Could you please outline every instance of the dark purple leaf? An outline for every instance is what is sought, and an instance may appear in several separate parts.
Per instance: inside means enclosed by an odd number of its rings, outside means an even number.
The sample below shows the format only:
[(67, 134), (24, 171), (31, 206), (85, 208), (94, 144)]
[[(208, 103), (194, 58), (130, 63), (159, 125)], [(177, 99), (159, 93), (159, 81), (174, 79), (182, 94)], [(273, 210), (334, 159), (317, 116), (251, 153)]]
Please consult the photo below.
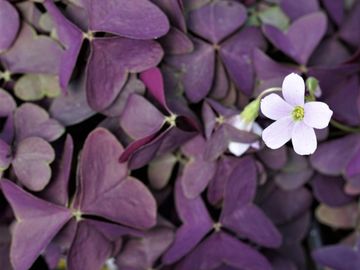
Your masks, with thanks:
[(176, 231), (175, 240), (168, 250), (164, 255), (163, 260), (167, 265), (178, 260), (191, 251), (212, 228), (213, 222), (208, 212), (204, 203), (200, 197), (192, 199), (187, 199), (181, 186), (181, 177), (177, 181), (175, 188), (175, 199), (176, 209), (179, 217), (183, 223), (181, 227)]
[(212, 2), (197, 9), (195, 9), (189, 13), (188, 25), (191, 30), (198, 35), (214, 44), (219, 44), (223, 39), (231, 34), (235, 31), (242, 26), (246, 19), (246, 10), (244, 6), (239, 3), (232, 1), (227, 0), (223, 1), (218, 1)]
[(87, 71), (87, 96), (89, 105), (95, 110), (100, 111), (111, 105), (123, 87), (125, 83), (129, 72), (141, 72), (157, 65), (163, 56), (163, 52), (159, 44), (151, 40), (142, 41), (116, 37), (109, 38), (97, 38), (92, 41), (92, 50), (89, 61)]
[(264, 50), (266, 49), (266, 43), (259, 29), (254, 27), (246, 27), (226, 41), (220, 46), (220, 56), (230, 76), (241, 91), (248, 96), (251, 96), (253, 91), (254, 85), (255, 76), (253, 66), (253, 50), (257, 48)]
[(319, 11), (319, 4), (317, 0), (307, 0), (299, 1), (285, 0), (281, 0), (280, 2), (280, 6), (289, 17), (293, 20), (295, 20), (301, 17), (311, 13)]
[(99, 127), (89, 134), (85, 142), (80, 161), (80, 190), (77, 195), (80, 201), (78, 206), (81, 211), (87, 214), (97, 215), (125, 225), (137, 228), (147, 228), (155, 225), (156, 204), (154, 199), (146, 187), (139, 181), (128, 176), (127, 168), (126, 164), (117, 162), (124, 149), (114, 136), (108, 131)]
[(310, 158), (311, 163), (314, 168), (319, 171), (325, 174), (334, 176), (339, 175), (344, 171), (347, 165), (358, 149), (360, 149), (360, 136), (355, 134), (354, 135), (350, 135), (323, 143), (319, 146), (316, 152)]
[(158, 7), (147, 0), (134, 0), (130, 1), (124, 0), (109, 0), (105, 2), (101, 0), (90, 0), (85, 3), (89, 16), (89, 26), (90, 30), (95, 31), (106, 32), (130, 38), (139, 39), (151, 39), (158, 38), (166, 34), (169, 29), (169, 23), (167, 18), (163, 12)]
[(268, 261), (257, 251), (225, 233), (219, 232), (212, 235), (198, 246), (179, 266), (176, 270), (207, 270), (216, 269), (222, 265), (229, 265), (235, 267), (235, 269), (269, 270), (272, 269)]
[(318, 174), (314, 177), (313, 182), (314, 195), (319, 201), (329, 206), (334, 207), (342, 206), (342, 205), (350, 203), (354, 198), (354, 197), (347, 195), (344, 191), (345, 185), (345, 181), (340, 177), (333, 177), (321, 175)]
[(337, 270), (353, 270), (359, 268), (360, 264), (360, 257), (358, 252), (353, 248), (349, 246), (341, 245), (332, 245), (316, 250), (313, 254), (314, 259), (321, 265), (325, 266), (330, 267)]
[(202, 100), (209, 92), (211, 88), (214, 74), (215, 56), (215, 52), (212, 46), (198, 39), (193, 40), (195, 48), (193, 52), (189, 54), (170, 56), (166, 57), (166, 61), (169, 65), (174, 67), (180, 74), (181, 78), (181, 82), (184, 88), (185, 92), (187, 96), (191, 102), (198, 102)]
[(316, 12), (302, 17), (295, 21), (290, 27), (286, 33), (272, 26), (268, 25), (263, 26), (263, 31), (266, 36), (276, 47), (299, 63), (306, 65), (312, 53), (326, 32), (327, 24), (327, 17), (321, 12)]

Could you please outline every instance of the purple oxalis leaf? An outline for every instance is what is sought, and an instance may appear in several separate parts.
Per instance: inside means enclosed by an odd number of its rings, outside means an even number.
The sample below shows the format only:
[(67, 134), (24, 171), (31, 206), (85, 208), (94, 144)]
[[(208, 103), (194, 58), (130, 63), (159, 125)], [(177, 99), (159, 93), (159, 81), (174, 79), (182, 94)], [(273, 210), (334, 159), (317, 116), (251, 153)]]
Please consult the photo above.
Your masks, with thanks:
[(104, 262), (111, 254), (113, 247), (112, 243), (107, 239), (86, 220), (78, 222), (76, 234), (71, 247), (69, 251), (67, 267), (72, 270), (80, 269), (84, 267), (87, 269), (99, 269), (103, 266)]
[(246, 10), (244, 6), (239, 3), (232, 1), (224, 0), (226, 1), (219, 1), (211, 2), (207, 5), (195, 10), (191, 11), (189, 15), (188, 24), (190, 30), (214, 44), (219, 44), (223, 39), (231, 34), (235, 31), (242, 26), (246, 19)]
[(295, 60), (300, 64), (306, 65), (312, 53), (326, 32), (327, 22), (326, 16), (321, 12), (317, 12), (302, 17), (295, 21), (285, 33), (273, 26), (267, 25), (263, 26), (263, 31), (267, 38), (280, 50)]
[(175, 239), (173, 243), (164, 255), (163, 259), (164, 263), (169, 264), (174, 262), (180, 259), (199, 243), (204, 236), (212, 229), (213, 222), (200, 196), (192, 199), (187, 199), (181, 186), (181, 178), (177, 180), (175, 188), (175, 200), (177, 212), (183, 224), (176, 232)]
[[(163, 52), (159, 44), (154, 41), (148, 40), (144, 41), (140, 40), (133, 40), (117, 37), (110, 38), (97, 38), (92, 41), (92, 50), (89, 61), (87, 71), (87, 96), (89, 105), (95, 110), (99, 111), (104, 109), (111, 105), (125, 84), (129, 72), (141, 72), (157, 65), (163, 56)], [(97, 90), (102, 88), (102, 91)]]
[(6, 91), (2, 89), (0, 89), (0, 117), (5, 117), (12, 113), (16, 108), (16, 103), (12, 96)]
[(299, 2), (300, 1), (285, 0), (281, 0), (280, 2), (280, 6), (291, 19), (294, 20), (311, 13), (319, 11), (319, 4), (317, 0), (306, 0)]
[(213, 47), (199, 39), (193, 39), (194, 46), (194, 50), (190, 54), (170, 56), (165, 59), (166, 63), (173, 67), (180, 73), (181, 79), (185, 92), (187, 96), (191, 102), (198, 102), (204, 98), (209, 92), (212, 84), (212, 79), (214, 74), (215, 54)]
[(357, 269), (360, 265), (360, 255), (357, 246), (353, 247), (339, 244), (335, 245), (329, 246), (316, 250), (313, 254), (314, 259), (320, 264), (334, 269), (341, 270), (350, 270)]
[(68, 188), (69, 179), (71, 170), (71, 166), (74, 149), (74, 143), (71, 135), (67, 135), (63, 148), (61, 158), (56, 159), (54, 163), (55, 163), (55, 173), (53, 173), (52, 178), (45, 190), (41, 193), (41, 197), (46, 200), (56, 204), (66, 206), (69, 200)]
[(258, 207), (252, 204), (252, 201), (255, 195), (257, 183), (257, 172), (254, 160), (250, 158), (243, 158), (237, 165), (230, 176), (226, 186), (224, 200), (224, 206), (221, 214), (220, 221), (223, 225), (243, 237), (245, 237), (261, 245), (272, 247), (278, 247), (281, 243), (281, 236), (270, 220)]
[(198, 246), (195, 250), (180, 263), (176, 270), (206, 270), (217, 269), (222, 265), (229, 265), (235, 267), (235, 269), (243, 269), (266, 270), (272, 269), (269, 263), (260, 253), (227, 234), (222, 232), (219, 232), (212, 235)]
[(112, 33), (117, 35), (135, 39), (151, 39), (158, 38), (166, 34), (169, 29), (169, 23), (167, 18), (163, 12), (155, 5), (148, 0), (134, 0), (130, 1), (124, 0), (110, 0), (106, 1), (98, 0), (89, 0), (84, 3), (89, 15), (89, 27), (91, 31), (96, 31)]
[(19, 142), (24, 139), (28, 137), (34, 137), (34, 136), (42, 138), (50, 142), (54, 141), (60, 137), (65, 131), (63, 126), (59, 122), (55, 120), (50, 118), (46, 110), (34, 104), (30, 103), (25, 103), (18, 107), (15, 112), (14, 119), (16, 140)]
[(75, 67), (78, 56), (83, 43), (83, 34), (79, 28), (78, 28), (68, 20), (66, 18), (59, 10), (55, 5), (55, 3), (51, 0), (47, 0), (43, 3), (48, 12), (52, 17), (54, 21), (59, 39), (63, 45), (65, 47), (60, 59), (59, 72), (59, 77), (60, 85), (64, 92), (66, 92), (67, 86), (71, 78), (72, 73)]
[(200, 195), (202, 191), (204, 191), (210, 181), (214, 175), (216, 168), (216, 163), (214, 162), (204, 160), (205, 141), (203, 137), (199, 135), (194, 138), (183, 145), (181, 149), (184, 154), (189, 160), (189, 162), (185, 164), (182, 174), (182, 186), (185, 196), (191, 199), (196, 197)]
[(253, 65), (253, 50), (257, 48), (264, 50), (266, 49), (266, 43), (259, 29), (254, 27), (248, 27), (243, 29), (239, 32), (224, 42), (220, 47), (220, 56), (230, 76), (242, 92), (248, 96), (251, 96), (253, 89), (255, 81), (255, 77)]
[(120, 123), (125, 132), (133, 139), (140, 139), (155, 133), (159, 131), (161, 127), (165, 124), (165, 116), (151, 103), (141, 96), (136, 94), (131, 94), (127, 101), (126, 106), (120, 118)]
[[(141, 182), (129, 176), (126, 164), (117, 162), (123, 151), (123, 147), (111, 133), (104, 129), (98, 128), (89, 134), (85, 142), (80, 161), (80, 177), (79, 190), (77, 195), (79, 200), (77, 206), (82, 213), (102, 216), (116, 222), (129, 226), (137, 228), (147, 228), (153, 226), (155, 222), (156, 204), (151, 194)], [(113, 208), (114, 204), (118, 207)]]
[(12, 44), (16, 38), (18, 31), (20, 27), (20, 20), (19, 15), (16, 9), (9, 2), (5, 0), (1, 0), (0, 3), (0, 31), (2, 34), (0, 40), (0, 51), (1, 53), (7, 50)]
[[(15, 270), (25, 270), (29, 269), (40, 253), (47, 246), (63, 225), (69, 221), (72, 216), (71, 212), (69, 209), (59, 206), (50, 203), (37, 198), (27, 193), (11, 182), (7, 180), (2, 180), (1, 185), (2, 191), (14, 210), (17, 222), (15, 224), (12, 240), (12, 244), (10, 254), (12, 264)], [(28, 240), (27, 244), (23, 243)], [(31, 249), (27, 248), (31, 245)]]
[(49, 182), (51, 177), (51, 169), (49, 165), (55, 158), (55, 154), (53, 149), (49, 143), (42, 139), (38, 137), (30, 137), (21, 141), (17, 146), (14, 158), (13, 157), (12, 165), (16, 175), (21, 183), (31, 190), (38, 191), (42, 190)]
[[(25, 23), (23, 23), (17, 38), (13, 45), (10, 49), (0, 56), (0, 58), (6, 69), (13, 73), (36, 73), (57, 74), (62, 50), (60, 46), (52, 39), (43, 35), (38, 35), (32, 27)], [(45, 54), (48, 57), (44, 57)]]
[(152, 268), (157, 260), (169, 246), (172, 243), (174, 235), (172, 229), (160, 226), (153, 229), (146, 233), (144, 237), (139, 239), (135, 238), (130, 240), (126, 245), (122, 253), (121, 252), (117, 258), (116, 263), (121, 269), (128, 269), (139, 270)]

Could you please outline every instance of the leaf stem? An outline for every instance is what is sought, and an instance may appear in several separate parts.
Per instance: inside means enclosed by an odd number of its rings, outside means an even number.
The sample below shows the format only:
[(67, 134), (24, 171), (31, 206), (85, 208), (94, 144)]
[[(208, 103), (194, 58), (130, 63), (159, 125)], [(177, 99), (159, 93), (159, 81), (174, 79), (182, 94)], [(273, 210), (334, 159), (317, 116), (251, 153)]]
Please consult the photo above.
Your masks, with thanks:
[(351, 127), (343, 124), (333, 119), (330, 121), (331, 125), (340, 130), (350, 133), (360, 133), (360, 127)]
[(282, 88), (276, 87), (271, 87), (273, 88), (269, 88), (260, 93), (258, 97), (256, 98), (260, 100), (261, 99), (266, 95), (273, 92), (281, 92), (282, 90)]

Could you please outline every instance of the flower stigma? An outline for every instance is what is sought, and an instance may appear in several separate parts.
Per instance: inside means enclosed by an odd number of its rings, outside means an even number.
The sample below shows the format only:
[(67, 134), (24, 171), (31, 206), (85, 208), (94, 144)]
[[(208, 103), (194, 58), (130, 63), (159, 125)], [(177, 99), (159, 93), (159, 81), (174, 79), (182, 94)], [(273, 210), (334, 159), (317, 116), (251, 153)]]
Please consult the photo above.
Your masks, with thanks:
[(296, 106), (292, 112), (292, 116), (294, 120), (295, 121), (299, 121), (303, 119), (304, 117), (305, 111), (304, 113), (304, 108), (301, 106)]
[(82, 219), (82, 212), (79, 210), (75, 210), (72, 212), (73, 216), (77, 222), (81, 221)]
[(171, 116), (166, 116), (165, 118), (165, 122), (169, 124), (171, 126), (176, 126), (176, 120), (177, 116), (174, 114), (169, 115)]

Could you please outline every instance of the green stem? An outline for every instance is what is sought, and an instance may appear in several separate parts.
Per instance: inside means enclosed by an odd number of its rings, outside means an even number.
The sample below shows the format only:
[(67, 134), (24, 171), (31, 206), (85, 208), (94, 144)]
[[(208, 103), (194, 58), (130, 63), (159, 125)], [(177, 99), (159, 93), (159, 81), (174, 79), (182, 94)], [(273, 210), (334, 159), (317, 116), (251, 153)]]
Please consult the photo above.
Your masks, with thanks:
[(261, 99), (266, 95), (273, 92), (281, 92), (282, 90), (282, 88), (276, 87), (271, 87), (273, 88), (269, 88), (260, 93), (258, 97), (256, 98), (260, 100)]
[(337, 121), (332, 119), (330, 122), (332, 126), (333, 126), (340, 130), (350, 133), (359, 133), (360, 131), (360, 127), (351, 127), (343, 124)]

